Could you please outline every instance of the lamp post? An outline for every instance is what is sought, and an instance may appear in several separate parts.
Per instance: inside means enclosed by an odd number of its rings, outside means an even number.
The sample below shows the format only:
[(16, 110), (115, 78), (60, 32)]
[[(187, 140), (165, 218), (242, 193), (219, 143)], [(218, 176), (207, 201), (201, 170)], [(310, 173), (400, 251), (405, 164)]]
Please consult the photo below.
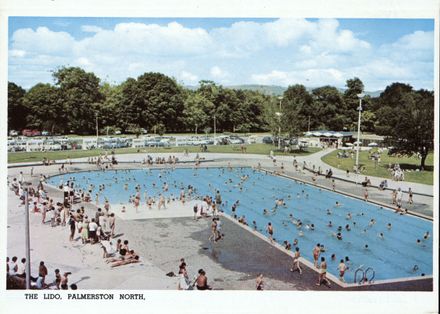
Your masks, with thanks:
[(280, 100), (279, 105), (279, 112), (274, 113), (278, 116), (279, 120), (278, 140), (278, 148), (280, 151), (281, 147), (281, 124), (282, 108), (281, 108), (283, 96), (279, 96), (278, 99)]
[(30, 289), (30, 282), (31, 270), (30, 266), (31, 262), (30, 257), (30, 232), (29, 211), (29, 186), (32, 184), (28, 182), (23, 182), (22, 184), (24, 188), (25, 196), (25, 239), (26, 261), (26, 289)]
[(217, 145), (216, 136), (216, 116), (214, 115), (213, 119), (214, 117), (214, 145)]
[(360, 141), (360, 129), (361, 121), (362, 103), (362, 98), (365, 96), (363, 95), (365, 94), (361, 93), (357, 95), (359, 98), (359, 102), (358, 113), (359, 111), (358, 118), (358, 125), (357, 140), (356, 159), (356, 165), (355, 163), (356, 169), (356, 173), (360, 172), (359, 171), (359, 159)]
[(96, 138), (97, 144), (96, 144), (98, 148), (99, 131), (98, 120), (98, 112), (95, 113), (96, 123)]

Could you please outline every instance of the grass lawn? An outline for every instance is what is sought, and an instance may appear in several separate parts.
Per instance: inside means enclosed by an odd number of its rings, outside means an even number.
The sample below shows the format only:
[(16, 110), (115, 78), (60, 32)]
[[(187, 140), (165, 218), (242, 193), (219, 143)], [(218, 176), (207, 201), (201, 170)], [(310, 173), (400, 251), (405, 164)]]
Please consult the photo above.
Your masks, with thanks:
[[(105, 151), (101, 149), (97, 149), (93, 150), (75, 150), (65, 151), (43, 152), (22, 152), (8, 153), (8, 163), (31, 162), (38, 162), (42, 161), (44, 157), (51, 160), (57, 160), (69, 158), (75, 158), (97, 156)], [(179, 146), (181, 147), (157, 148), (128, 148), (116, 149), (114, 150), (116, 154), (143, 153), (182, 153), (186, 148), (191, 153), (201, 152), (199, 146)], [(267, 144), (247, 144), (245, 146), (248, 154), (256, 154), (269, 155), (270, 151), (273, 150), (275, 155), (291, 155), (304, 156), (318, 151), (321, 149), (315, 148), (311, 148), (301, 151), (295, 151), (286, 154), (283, 152), (277, 152), (274, 146)], [(212, 146), (212, 145), (208, 147), (208, 152), (215, 153), (240, 153), (240, 145), (220, 145)]]
[[(381, 161), (376, 167), (374, 161), (369, 158), (370, 152), (362, 151), (359, 155), (359, 162), (360, 166), (366, 168), (362, 173), (366, 175), (387, 178), (391, 179), (391, 175), (388, 169), (389, 163), (393, 164), (398, 163), (402, 169), (408, 170), (410, 171), (405, 171), (405, 181), (433, 185), (433, 153), (430, 153), (427, 157), (425, 164), (425, 171), (414, 171), (420, 167), (420, 160), (416, 157), (396, 157), (388, 156), (386, 152), (381, 154)], [(322, 160), (326, 163), (332, 166), (340, 169), (353, 171), (353, 167), (355, 164), (355, 158), (337, 158), (338, 151), (333, 151), (333, 152), (322, 157)]]

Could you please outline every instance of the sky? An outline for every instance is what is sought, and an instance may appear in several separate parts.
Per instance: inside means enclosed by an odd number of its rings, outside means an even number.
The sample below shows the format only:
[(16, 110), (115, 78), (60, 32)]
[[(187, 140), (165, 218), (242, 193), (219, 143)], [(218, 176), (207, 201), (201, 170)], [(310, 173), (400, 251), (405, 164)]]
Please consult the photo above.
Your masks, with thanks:
[(246, 84), (278, 85), (285, 87), (295, 84), (302, 84), (308, 87), (316, 87), (328, 85), (344, 88), (347, 79), (358, 77), (363, 81), (366, 91), (382, 90), (393, 82), (407, 83), (418, 89), (434, 90), (434, 19), (355, 19), (241, 18), (228, 19), (216, 18), (121, 18), (9, 17), (8, 80), (27, 89), (40, 82), (53, 83), (51, 72), (62, 66), (79, 66), (85, 70), (94, 72), (102, 81), (117, 85), (129, 77), (135, 78), (146, 72), (160, 72), (172, 77), (184, 85), (197, 85), (200, 80), (211, 80), (226, 86)]

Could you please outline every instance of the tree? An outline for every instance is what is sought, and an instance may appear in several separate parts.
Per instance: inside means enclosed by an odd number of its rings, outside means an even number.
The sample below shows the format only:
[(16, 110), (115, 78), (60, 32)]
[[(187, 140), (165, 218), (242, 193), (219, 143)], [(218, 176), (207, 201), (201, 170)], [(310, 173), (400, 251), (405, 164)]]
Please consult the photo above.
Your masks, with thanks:
[(376, 129), (376, 133), (380, 135), (388, 136), (394, 134), (394, 127), (398, 122), (399, 118), (399, 114), (401, 110), (403, 104), (407, 101), (409, 96), (413, 93), (413, 87), (407, 84), (398, 83), (394, 83), (385, 88), (384, 92), (381, 93), (376, 104), (377, 109), (375, 113), (377, 118)]
[(26, 125), (26, 121), (25, 117), (27, 116), (28, 112), (27, 108), (23, 104), (23, 99), (25, 95), (26, 91), (21, 87), (12, 82), (8, 82), (8, 130), (19, 130), (23, 129)]
[(283, 95), (281, 110), (282, 115), (281, 118), (281, 122), (284, 130), (288, 132), (290, 136), (297, 136), (307, 130), (309, 118), (311, 115), (315, 116), (314, 111), (312, 107), (313, 103), (312, 97), (303, 85), (296, 85), (292, 86), (289, 86)]
[[(359, 101), (359, 97), (358, 95), (364, 93), (364, 84), (359, 78), (355, 77), (355, 78), (346, 80), (346, 85), (347, 89), (345, 90), (343, 98), (344, 102), (343, 103), (343, 113), (346, 118), (344, 122), (346, 128), (353, 129), (357, 126)], [(363, 107), (365, 107), (365, 101), (363, 101)]]
[(136, 124), (141, 127), (146, 129), (150, 129), (154, 126), (162, 125), (167, 131), (178, 131), (182, 129), (183, 125), (183, 119), (181, 114), (184, 108), (184, 101), (182, 88), (172, 79), (160, 73), (145, 73), (136, 79), (129, 78), (122, 85), (122, 98), (120, 110), (123, 129), (126, 129), (128, 124)]
[(67, 123), (69, 130), (79, 134), (89, 134), (93, 132), (95, 128), (95, 116), (99, 109), (99, 105), (104, 99), (99, 87), (99, 79), (94, 73), (86, 72), (82, 69), (78, 67), (62, 67), (53, 73), (55, 84), (59, 89), (64, 109), (67, 115)]
[(214, 105), (208, 100), (201, 95), (197, 93), (193, 92), (189, 92), (184, 103), (184, 108), (183, 112), (184, 122), (187, 128), (194, 130), (196, 134), (199, 129), (204, 128), (209, 120), (209, 116), (208, 112), (213, 111)]
[(100, 91), (104, 98), (103, 102), (99, 104), (98, 108), (99, 114), (99, 122), (101, 127), (111, 127), (114, 129), (120, 128), (119, 122), (120, 118), (119, 114), (120, 108), (122, 105), (122, 85), (110, 85), (109, 83), (105, 83), (100, 87)]
[(59, 90), (49, 84), (38, 83), (27, 92), (23, 99), (23, 105), (27, 108), (26, 125), (31, 128), (35, 128), (41, 130), (46, 130), (55, 133), (59, 132), (62, 133), (66, 131), (65, 127), (66, 117), (64, 114), (62, 102), (60, 100)]
[(405, 84), (395, 83), (387, 87), (380, 97), (380, 103), (384, 105), (378, 111), (378, 118), (381, 125), (376, 128), (387, 137), (387, 141), (400, 153), (410, 155), (416, 153), (420, 158), (420, 169), (424, 171), (426, 158), (429, 152), (432, 151), (434, 143), (434, 96), (433, 92), (424, 90), (414, 91), (411, 86)]
[(341, 94), (337, 88), (329, 86), (325, 86), (323, 87), (317, 88), (312, 91), (314, 98), (314, 116), (318, 124), (318, 128), (327, 129), (335, 131), (342, 131), (345, 125), (347, 125), (349, 120), (345, 114), (345, 109), (344, 101)]
[(235, 92), (238, 100), (237, 107), (234, 113), (235, 114), (234, 121), (235, 125), (235, 129), (242, 132), (257, 131), (264, 130), (267, 126), (264, 119), (263, 113), (264, 109), (268, 104), (271, 98), (256, 91), (250, 91), (236, 90)]

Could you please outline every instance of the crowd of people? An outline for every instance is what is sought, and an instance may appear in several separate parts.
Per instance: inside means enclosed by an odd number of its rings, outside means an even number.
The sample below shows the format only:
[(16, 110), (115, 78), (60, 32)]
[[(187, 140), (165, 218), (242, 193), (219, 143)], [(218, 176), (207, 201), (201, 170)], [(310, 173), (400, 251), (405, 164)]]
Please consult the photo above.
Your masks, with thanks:
[[(72, 272), (62, 272), (58, 269), (54, 269), (54, 280), (50, 282), (47, 281), (48, 274), (48, 270), (44, 262), (45, 261), (40, 261), (38, 269), (38, 276), (34, 277), (30, 275), (29, 277), (31, 289), (44, 289), (69, 290), (68, 280), (69, 281), (68, 277)], [(24, 289), (26, 286), (26, 258), (22, 258), (19, 263), (16, 255), (11, 258), (7, 257), (6, 260), (7, 288), (10, 289)], [(70, 285), (70, 290), (76, 290), (78, 286), (74, 283)]]
[[(19, 176), (8, 183), (9, 187), (21, 201), (20, 206), (25, 205), (27, 196), (30, 213), (41, 217), (41, 224), (52, 228), (61, 227), (69, 230), (69, 241), (74, 242), (81, 240), (83, 245), (101, 243), (106, 261), (112, 267), (139, 262), (139, 255), (128, 247), (128, 240), (119, 239), (115, 242), (116, 216), (110, 210), (108, 200), (103, 209), (98, 207), (93, 217), (90, 218), (84, 205), (74, 209), (77, 203), (87, 200), (82, 191), (76, 190), (73, 181), (68, 181), (58, 186), (63, 192), (63, 202), (56, 202), (46, 191), (45, 186), (47, 177), (41, 174), (36, 190), (32, 186), (24, 187), (24, 172), (20, 172)], [(48, 273), (47, 268), (41, 260), (37, 277), (30, 276), (33, 289), (68, 289), (68, 276), (72, 273), (68, 272), (61, 273), (59, 269), (55, 269), (55, 281), (51, 283), (46, 283), (45, 279)], [(15, 255), (12, 259), (7, 258), (7, 265), (8, 283), (11, 287), (24, 288), (26, 258), (22, 258), (20, 263)], [(69, 289), (77, 289), (76, 284), (72, 284)]]
[[(36, 191), (33, 187), (28, 188), (29, 196), (30, 211), (36, 214), (41, 214), (41, 223), (53, 227), (66, 226), (70, 229), (69, 238), (71, 242), (80, 239), (84, 245), (100, 243), (105, 261), (112, 267), (140, 262), (139, 254), (128, 247), (128, 240), (115, 239), (115, 214), (110, 211), (110, 204), (106, 198), (103, 208), (99, 207), (99, 195), (105, 189), (105, 185), (99, 187), (99, 191), (96, 195), (97, 210), (93, 217), (87, 214), (84, 206), (74, 209), (75, 205), (81, 202), (91, 202), (91, 194), (95, 187), (91, 186), (88, 190), (76, 187), (74, 181), (68, 181), (60, 184), (59, 188), (63, 191), (64, 197), (63, 202), (55, 202), (45, 190), (44, 185), (46, 179), (45, 175), (41, 175)], [(209, 241), (216, 243), (224, 238), (222, 227), (219, 214), (222, 210), (222, 196), (218, 190), (211, 196), (207, 195), (203, 196), (199, 195), (193, 186), (183, 187), (180, 195), (173, 198), (169, 197), (167, 202), (180, 201), (184, 204), (186, 200), (195, 199), (200, 200), (193, 208), (195, 221), (201, 218), (211, 218)], [(179, 289), (186, 290), (196, 287), (199, 291), (211, 289), (207, 282), (206, 272), (201, 268), (193, 280), (189, 280), (186, 262), (182, 259), (179, 268)], [(327, 259), (320, 254), (326, 250), (323, 244), (318, 244), (313, 251), (314, 263), (319, 272), (317, 284), (330, 286), (330, 281), (326, 278), (327, 268)], [(286, 250), (293, 251), (294, 256), (290, 270), (302, 274), (300, 262), (301, 255), (297, 237), (291, 243), (285, 239), (283, 243)], [(19, 278), (23, 276), (22, 265), (27, 262), (17, 263), (17, 257), (13, 257), (7, 264), (8, 276), (15, 276)], [(14, 178), (10, 184), (11, 188), (24, 204), (26, 199), (23, 184), (22, 172), (18, 179)], [(143, 162), (148, 165), (157, 164), (175, 164), (179, 160), (174, 156), (153, 158), (148, 156)], [(299, 238), (304, 235), (302, 227), (312, 231), (316, 229), (313, 223), (305, 223), (291, 215), (290, 220), (299, 230), (298, 234)], [(56, 278), (55, 287), (63, 289), (67, 287), (69, 272), (61, 273), (57, 268), (55, 272)], [(167, 200), (161, 193), (157, 199), (150, 197), (145, 199), (147, 207), (151, 209), (152, 204), (157, 204), (158, 209), (166, 208)], [(254, 230), (266, 232), (270, 242), (276, 241), (274, 226), (270, 221), (264, 230), (258, 227), (254, 219), (252, 226)], [(392, 203), (397, 206), (399, 212), (406, 212), (402, 208), (403, 192), (400, 188), (392, 192)], [(263, 209), (263, 216), (276, 215), (277, 209), (287, 207), (283, 198), (277, 198), (273, 209)], [(51, 286), (44, 283), (46, 271), (41, 266), (38, 277), (32, 277), (37, 288), (46, 288)], [(231, 207), (232, 215), (239, 223), (249, 226), (245, 215), (237, 215), (237, 208), (240, 204), (238, 199)], [(344, 281), (344, 274), (350, 267), (350, 261), (347, 255), (338, 265), (340, 281)], [(135, 195), (131, 196), (129, 201), (135, 208), (139, 207), (141, 199), (140, 186)], [(104, 165), (103, 160), (110, 160), (113, 166), (113, 153), (111, 160), (106, 156), (99, 156), (97, 160), (89, 159), (92, 164)], [(264, 290), (263, 273), (257, 276), (256, 290)], [(323, 175), (321, 168), (313, 166), (313, 174), (312, 181), (316, 183), (318, 175)], [(325, 172), (325, 177), (332, 180), (332, 189), (335, 190), (335, 183), (332, 170), (328, 168)], [(237, 185), (238, 190), (242, 191), (244, 182), (250, 178), (244, 174)], [(366, 188), (371, 186), (371, 180), (366, 176), (361, 185)], [(333, 235), (339, 240), (343, 239), (342, 230), (338, 229)], [(410, 188), (408, 194), (408, 203), (413, 204), (413, 194)], [(387, 188), (386, 180), (379, 185), (380, 190)], [(62, 163), (59, 173), (64, 173), (68, 171)], [(300, 169), (295, 157), (293, 163), (295, 169)], [(364, 199), (368, 201), (368, 190), (364, 189)], [(168, 192), (166, 181), (162, 187), (163, 192)], [(284, 163), (280, 163), (280, 170), (284, 173)], [(350, 231), (351, 227), (348, 223), (344, 231)], [(336, 256), (332, 253), (331, 260), (336, 260)], [(307, 200), (309, 195), (301, 195)], [(80, 238), (75, 238), (75, 234), (79, 234)], [(302, 168), (306, 169), (305, 161)], [(330, 220), (329, 227), (333, 227)], [(271, 156), (275, 163), (275, 157)]]

